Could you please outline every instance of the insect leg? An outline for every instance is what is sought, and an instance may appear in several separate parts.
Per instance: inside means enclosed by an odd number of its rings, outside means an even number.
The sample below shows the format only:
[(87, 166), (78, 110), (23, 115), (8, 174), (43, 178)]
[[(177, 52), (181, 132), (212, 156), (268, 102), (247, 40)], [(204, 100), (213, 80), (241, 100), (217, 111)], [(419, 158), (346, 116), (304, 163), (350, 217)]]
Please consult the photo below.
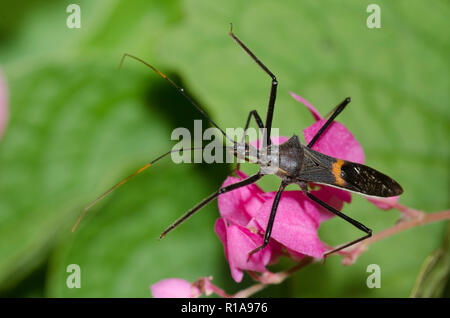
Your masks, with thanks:
[[(244, 131), (244, 133), (241, 140), (241, 144), (244, 143), (247, 131), (248, 130), (251, 118), (253, 116), (259, 128), (262, 129), (264, 128), (264, 125), (259, 115), (256, 110), (252, 110), (249, 114), (247, 119)], [(239, 171), (240, 169), (240, 164), (239, 160), (236, 167), (236, 171)]]
[(249, 252), (248, 257), (249, 259), (252, 254), (253, 254), (258, 252), (264, 248), (266, 247), (269, 242), (276, 214), (281, 196), (282, 193), (287, 185), (285, 182), (282, 182), (276, 194), (273, 202), (271, 211), (266, 229), (264, 236), (264, 240), (262, 245)]
[(271, 133), (272, 122), (275, 102), (276, 98), (278, 82), (275, 76), (251, 51), (243, 42), (236, 37), (232, 31), (232, 24), (229, 34), (238, 45), (258, 64), (272, 79), (270, 94), (269, 98), (267, 115), (265, 124), (265, 128), (266, 128), (263, 141), (265, 142), (265, 145), (269, 146), (271, 143), (270, 137)]
[(327, 121), (326, 122), (320, 129), (313, 138), (308, 144), (307, 147), (311, 148), (322, 134), (334, 120), (342, 111), (351, 100), (348, 96), (344, 101), (342, 101), (339, 105), (335, 107), (334, 111)]
[(246, 135), (246, 132), (249, 127), (250, 121), (252, 116), (253, 116), (259, 128), (262, 129), (264, 128), (264, 125), (259, 115), (256, 110), (252, 110), (249, 114), (247, 119), (244, 131), (244, 135), (241, 141), (241, 143), (243, 142)]
[(351, 218), (339, 211), (330, 206), (307, 191), (305, 191), (306, 195), (312, 200), (327, 209), (331, 212), (342, 218), (356, 227), (367, 234), (355, 240), (345, 244), (333, 250), (328, 252), (323, 255), (324, 258), (331, 254), (351, 246), (368, 238), (372, 236), (372, 230), (368, 228), (361, 223)]
[(221, 194), (243, 187), (254, 183), (260, 179), (263, 175), (259, 173), (251, 176), (243, 180), (238, 182), (219, 189), (219, 190), (215, 192), (203, 200), (194, 207), (187, 212), (168, 227), (163, 231), (159, 238), (159, 239), (163, 238), (166, 234), (182, 223), (199, 210), (203, 207)]
[[(205, 147), (194, 147), (190, 148), (185, 148), (187, 149), (181, 148), (173, 149), (161, 155), (136, 171), (112, 187), (98, 197), (87, 206), (83, 210), (76, 222), (72, 228), (72, 232), (74, 232), (78, 226), (80, 222), (89, 209), (116, 189), (124, 184), (134, 177), (147, 169), (160, 160), (166, 157), (172, 153), (186, 151), (203, 150)], [(225, 146), (223, 147), (227, 149), (231, 147)]]

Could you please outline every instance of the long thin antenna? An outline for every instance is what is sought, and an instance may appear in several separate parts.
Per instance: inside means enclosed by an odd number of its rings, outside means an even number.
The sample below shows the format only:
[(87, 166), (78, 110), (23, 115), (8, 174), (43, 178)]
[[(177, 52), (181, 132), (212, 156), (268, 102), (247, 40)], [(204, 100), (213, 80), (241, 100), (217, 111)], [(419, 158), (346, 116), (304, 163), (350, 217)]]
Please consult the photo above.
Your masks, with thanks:
[[(167, 152), (150, 162), (145, 165), (127, 177), (112, 187), (93, 201), (89, 205), (85, 207), (81, 214), (72, 228), (73, 233), (82, 219), (88, 210), (97, 203), (113, 191), (131, 179), (138, 174), (144, 171), (161, 159), (172, 153), (176, 152), (185, 151), (189, 151), (203, 149), (203, 147), (194, 147), (185, 149), (181, 148), (173, 150)], [(224, 147), (227, 148), (229, 147)]]
[(173, 81), (153, 66), (141, 59), (133, 55), (126, 53), (122, 56), (122, 58), (119, 65), (119, 69), (120, 69), (124, 61), (125, 57), (129, 57), (134, 59), (142, 63), (153, 70), (155, 72), (166, 80), (173, 86), (203, 115), (210, 123), (214, 126), (229, 140), (235, 145), (235, 141), (230, 138), (206, 113), (185, 91), (182, 87), (179, 86)]

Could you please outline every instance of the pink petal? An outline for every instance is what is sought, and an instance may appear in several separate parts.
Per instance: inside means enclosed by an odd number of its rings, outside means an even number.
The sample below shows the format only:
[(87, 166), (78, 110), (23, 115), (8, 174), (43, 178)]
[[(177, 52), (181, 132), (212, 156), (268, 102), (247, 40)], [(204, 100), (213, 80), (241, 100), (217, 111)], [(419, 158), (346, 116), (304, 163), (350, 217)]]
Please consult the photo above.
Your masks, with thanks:
[[(284, 246), (276, 241), (274, 240), (270, 240), (268, 245), (270, 249), (271, 253), (271, 258), (269, 262), (269, 265), (276, 264), (281, 256), (284, 254)], [(260, 234), (262, 238), (264, 235), (265, 230), (256, 222), (256, 219), (252, 218), (246, 227), (250, 232)]]
[(5, 129), (8, 118), (8, 99), (7, 88), (5, 80), (3, 74), (0, 69), (0, 138), (1, 138)]
[(290, 95), (295, 99), (303, 104), (308, 108), (315, 119), (317, 121), (322, 119), (322, 117), (318, 111), (314, 108), (314, 106), (305, 99), (302, 97), (292, 92), (289, 92)]
[[(315, 257), (321, 257), (325, 250), (318, 236), (317, 230), (318, 230), (320, 217), (319, 212), (315, 204), (308, 199), (301, 191), (284, 191), (281, 197), (272, 231), (271, 237), (288, 248), (297, 252)], [(261, 209), (255, 219), (261, 228), (265, 230), (268, 222), (273, 202), (275, 196), (275, 192), (268, 194), (273, 198), (268, 200), (262, 205)]]
[(261, 251), (254, 254), (248, 259), (249, 252), (262, 245), (263, 243), (263, 239), (260, 235), (253, 233), (249, 230), (247, 228), (236, 225), (230, 224), (228, 228), (228, 247), (229, 255), (234, 261), (235, 266), (241, 269), (261, 272), (265, 272), (265, 267), (270, 260), (271, 252), (269, 247), (267, 247)]
[(228, 258), (227, 238), (227, 228), (225, 219), (221, 218), (218, 218), (215, 224), (215, 231), (221, 241), (224, 246), (224, 251), (226, 259), (228, 260), (229, 256)]
[(284, 253), (283, 251), (284, 249), (283, 245), (281, 244), (275, 240), (271, 240), (269, 241), (269, 245), (271, 252), (271, 257), (270, 261), (268, 265), (272, 265), (277, 263), (279, 259)]
[[(313, 149), (329, 156), (363, 164), (365, 159), (363, 150), (361, 146), (355, 138), (344, 125), (338, 122), (333, 122), (317, 141), (312, 148)], [(321, 119), (303, 130), (304, 137), (307, 144), (312, 140), (315, 135), (325, 123), (327, 119)]]
[(182, 279), (174, 278), (168, 278), (170, 279), (165, 279), (157, 283), (150, 286), (151, 292), (154, 298), (195, 298), (201, 296), (201, 291), (191, 283)]
[[(235, 223), (245, 226), (256, 213), (264, 202), (261, 196), (264, 192), (256, 184), (252, 184), (245, 187), (239, 188), (229, 192), (222, 194), (218, 197), (218, 205), (221, 216), (226, 219)], [(240, 179), (233, 177), (228, 177), (222, 185), (224, 187), (242, 180), (247, 177), (243, 172), (237, 172)]]
[(215, 230), (224, 245), (225, 254), (230, 266), (232, 277), (236, 282), (240, 282), (243, 277), (243, 270), (248, 270), (262, 272), (266, 271), (265, 266), (269, 263), (271, 256), (271, 251), (268, 247), (261, 251), (254, 254), (248, 260), (248, 253), (263, 243), (262, 237), (241, 226), (237, 225), (231, 223), (227, 225), (225, 220), (219, 219), (216, 223)]
[[(351, 203), (351, 194), (347, 191), (325, 186), (319, 185), (320, 189), (311, 191), (311, 193), (323, 201), (339, 211), (343, 208), (344, 202)], [(332, 212), (318, 205), (317, 206), (320, 214), (319, 223), (323, 222), (335, 216)]]
[(215, 231), (222, 243), (224, 247), (224, 253), (230, 267), (232, 277), (236, 282), (240, 282), (242, 280), (243, 276), (243, 271), (235, 266), (234, 261), (233, 263), (234, 260), (229, 257), (228, 244), (228, 237), (226, 221), (223, 218), (219, 218), (216, 222), (215, 227)]
[(379, 198), (373, 198), (367, 197), (368, 202), (369, 201), (379, 208), (383, 210), (389, 210), (395, 207), (395, 206), (398, 202), (398, 200), (400, 196), (393, 196), (395, 197)]

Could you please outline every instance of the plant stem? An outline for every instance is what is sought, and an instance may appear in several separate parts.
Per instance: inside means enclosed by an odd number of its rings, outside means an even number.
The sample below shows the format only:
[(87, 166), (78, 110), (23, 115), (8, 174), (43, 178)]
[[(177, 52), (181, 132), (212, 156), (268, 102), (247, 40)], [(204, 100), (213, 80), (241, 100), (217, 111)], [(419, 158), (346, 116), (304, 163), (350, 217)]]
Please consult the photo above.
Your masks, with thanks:
[(450, 210), (443, 211), (434, 213), (425, 213), (418, 211), (421, 214), (416, 214), (412, 217), (407, 219), (403, 219), (399, 222), (393, 226), (382, 231), (377, 233), (371, 237), (362, 242), (357, 244), (350, 252), (346, 253), (342, 263), (345, 265), (349, 265), (355, 262), (358, 257), (366, 250), (368, 246), (378, 241), (414, 227), (434, 222), (450, 219)]

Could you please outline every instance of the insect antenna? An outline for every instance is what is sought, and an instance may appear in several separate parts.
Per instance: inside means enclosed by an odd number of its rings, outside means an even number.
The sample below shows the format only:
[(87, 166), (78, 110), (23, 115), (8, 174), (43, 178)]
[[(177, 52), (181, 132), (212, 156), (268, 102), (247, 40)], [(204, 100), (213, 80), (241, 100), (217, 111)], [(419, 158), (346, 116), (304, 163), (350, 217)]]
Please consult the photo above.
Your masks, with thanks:
[(125, 58), (128, 57), (132, 58), (152, 69), (156, 73), (162, 77), (178, 90), (178, 92), (182, 94), (188, 101), (191, 104), (216, 128), (229, 140), (235, 145), (235, 141), (231, 138), (216, 124), (198, 104), (187, 94), (183, 88), (179, 86), (172, 80), (150, 64), (139, 58), (131, 54), (125, 53), (122, 57), (119, 66), (119, 70), (123, 63)]
[[(163, 154), (152, 161), (148, 163), (133, 173), (128, 176), (105, 192), (94, 200), (88, 205), (84, 209), (80, 215), (76, 222), (72, 228), (72, 232), (74, 232), (78, 226), (80, 222), (88, 210), (97, 203), (105, 197), (116, 189), (124, 184), (134, 177), (147, 169), (155, 163), (160, 160), (172, 153), (177, 152), (184, 151), (188, 151), (204, 149), (204, 147), (195, 147), (191, 148), (182, 149), (184, 148), (173, 149)], [(234, 149), (233, 147), (229, 147), (223, 146), (226, 148)]]

